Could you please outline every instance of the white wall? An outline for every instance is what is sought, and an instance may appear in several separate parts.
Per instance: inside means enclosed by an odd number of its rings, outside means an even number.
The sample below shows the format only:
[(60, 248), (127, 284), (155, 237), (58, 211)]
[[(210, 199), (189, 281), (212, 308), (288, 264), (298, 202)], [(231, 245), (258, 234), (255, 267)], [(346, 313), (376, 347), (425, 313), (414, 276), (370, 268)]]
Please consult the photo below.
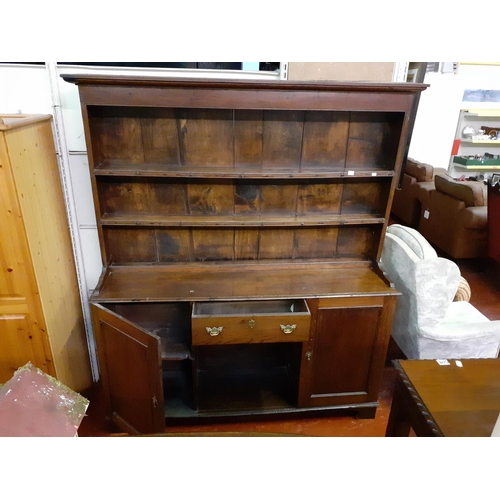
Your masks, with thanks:
[(13, 66), (5, 65), (0, 65), (0, 113), (5, 114), (52, 114), (53, 109), (48, 74), (44, 66), (30, 65), (17, 65)]
[(466, 103), (462, 101), (464, 89), (477, 89), (500, 90), (500, 65), (482, 65), (461, 63), (457, 73), (426, 73), (424, 83), (431, 85), (421, 95), (420, 101), (409, 151), (409, 156), (414, 159), (441, 168), (448, 168), (459, 115), (460, 109), (470, 107), (478, 108), (483, 107), (487, 108), (500, 107), (500, 103)]

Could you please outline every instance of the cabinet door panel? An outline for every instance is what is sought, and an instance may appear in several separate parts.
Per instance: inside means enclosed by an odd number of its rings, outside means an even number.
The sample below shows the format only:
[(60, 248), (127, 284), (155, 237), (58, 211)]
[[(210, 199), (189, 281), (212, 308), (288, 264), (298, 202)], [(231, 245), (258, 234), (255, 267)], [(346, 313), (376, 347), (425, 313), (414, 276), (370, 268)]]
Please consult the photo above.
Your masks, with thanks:
[(125, 431), (133, 433), (154, 433), (164, 430), (164, 403), (161, 370), (160, 342), (158, 337), (149, 333), (100, 305), (92, 304), (92, 313), (102, 382), (112, 419)]
[(299, 391), (299, 406), (323, 406), (348, 405), (362, 403), (376, 403), (380, 381), (385, 359), (394, 304), (394, 297), (358, 297), (313, 301), (309, 304), (313, 318), (311, 339), (304, 350), (302, 364), (302, 373)]
[(331, 309), (323, 309), (319, 310), (314, 349), (314, 368), (311, 383), (311, 390), (312, 396), (330, 394), (334, 396), (350, 393), (366, 395), (368, 388), (368, 376), (373, 345), (376, 338), (382, 307), (375, 308)]

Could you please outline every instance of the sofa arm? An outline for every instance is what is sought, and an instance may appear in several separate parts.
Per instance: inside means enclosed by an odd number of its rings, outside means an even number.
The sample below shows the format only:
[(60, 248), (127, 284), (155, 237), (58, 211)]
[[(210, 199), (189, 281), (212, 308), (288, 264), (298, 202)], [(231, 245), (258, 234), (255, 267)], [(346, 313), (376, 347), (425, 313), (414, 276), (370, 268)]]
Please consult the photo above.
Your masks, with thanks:
[(475, 207), (467, 207), (462, 210), (458, 213), (457, 220), (457, 225), (458, 225), (467, 229), (487, 229), (487, 206), (477, 206)]

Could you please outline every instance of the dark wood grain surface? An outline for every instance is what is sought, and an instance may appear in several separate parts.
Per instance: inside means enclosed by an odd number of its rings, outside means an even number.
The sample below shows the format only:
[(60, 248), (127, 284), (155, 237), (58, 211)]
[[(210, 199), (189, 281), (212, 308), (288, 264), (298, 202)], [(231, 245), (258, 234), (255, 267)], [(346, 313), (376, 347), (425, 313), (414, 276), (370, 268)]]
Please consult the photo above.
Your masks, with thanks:
[(93, 297), (94, 301), (172, 301), (227, 300), (297, 298), (359, 295), (364, 294), (377, 294), (398, 295), (396, 289), (391, 287), (372, 271), (370, 267), (342, 267), (338, 265), (290, 264), (280, 266), (276, 264), (260, 265), (244, 264), (226, 265), (200, 265), (142, 266), (113, 266), (109, 268), (99, 289)]
[(449, 360), (449, 365), (441, 365), (435, 360), (411, 360), (397, 361), (396, 365), (407, 392), (411, 393), (414, 404), (409, 408), (411, 421), (417, 421), (417, 413), (428, 412), (426, 420), (429, 431), (435, 430), (435, 434), (451, 437), (490, 436), (500, 412), (500, 359), (469, 359), (459, 360), (462, 366), (458, 366), (455, 360)]

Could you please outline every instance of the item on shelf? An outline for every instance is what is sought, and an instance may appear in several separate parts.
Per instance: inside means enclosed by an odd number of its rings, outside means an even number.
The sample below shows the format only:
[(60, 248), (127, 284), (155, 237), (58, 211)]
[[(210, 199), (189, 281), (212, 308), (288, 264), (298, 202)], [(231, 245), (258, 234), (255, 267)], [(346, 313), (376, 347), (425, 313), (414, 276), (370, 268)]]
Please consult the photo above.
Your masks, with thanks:
[(481, 126), (481, 129), (485, 135), (487, 135), (490, 140), (496, 140), (498, 137), (500, 130), (500, 128), (489, 127), (485, 126)]
[(492, 139), (490, 135), (488, 135), (483, 132), (479, 133), (481, 134), (474, 135), (470, 138), (474, 141), (485, 141), (490, 140)]
[(491, 167), (500, 166), (500, 160), (498, 155), (494, 155), (489, 153), (485, 153), (481, 155), (454, 156), (454, 162), (462, 165), (469, 166), (480, 166)]
[(467, 125), (463, 128), (462, 133), (463, 138), (472, 139), (472, 137), (476, 135), (477, 133), (473, 126), (469, 126), (471, 125)]

